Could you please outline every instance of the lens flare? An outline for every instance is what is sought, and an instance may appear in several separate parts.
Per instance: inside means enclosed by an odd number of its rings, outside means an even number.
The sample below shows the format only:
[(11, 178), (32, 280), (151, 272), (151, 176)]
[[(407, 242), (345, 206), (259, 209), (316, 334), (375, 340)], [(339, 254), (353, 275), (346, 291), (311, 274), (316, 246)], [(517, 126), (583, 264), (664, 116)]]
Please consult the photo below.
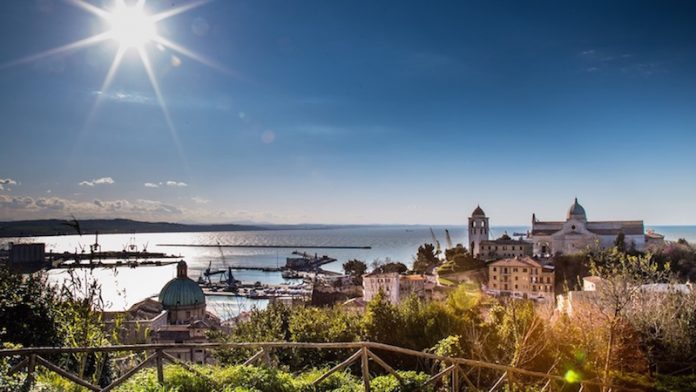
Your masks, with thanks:
[(565, 373), (564, 378), (566, 382), (573, 384), (573, 383), (577, 383), (581, 381), (581, 377), (580, 374), (571, 369)]

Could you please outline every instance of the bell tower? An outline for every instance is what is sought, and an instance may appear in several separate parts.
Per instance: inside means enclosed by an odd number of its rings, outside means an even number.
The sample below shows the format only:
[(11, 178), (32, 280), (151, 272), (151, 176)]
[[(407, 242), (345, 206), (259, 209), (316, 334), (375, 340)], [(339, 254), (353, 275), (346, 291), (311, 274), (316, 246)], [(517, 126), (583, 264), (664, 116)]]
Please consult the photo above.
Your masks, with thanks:
[(469, 249), (472, 256), (476, 257), (482, 253), (482, 250), (480, 246), (480, 242), (489, 239), (489, 219), (478, 205), (469, 218), (468, 233)]

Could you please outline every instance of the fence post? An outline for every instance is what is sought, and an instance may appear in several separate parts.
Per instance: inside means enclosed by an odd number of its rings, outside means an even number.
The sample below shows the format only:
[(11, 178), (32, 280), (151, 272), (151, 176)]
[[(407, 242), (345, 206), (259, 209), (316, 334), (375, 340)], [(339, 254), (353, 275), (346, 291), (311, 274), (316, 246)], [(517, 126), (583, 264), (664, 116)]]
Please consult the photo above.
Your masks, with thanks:
[(27, 367), (27, 376), (26, 380), (29, 386), (33, 385), (35, 375), (36, 359), (36, 355), (34, 354), (30, 354), (29, 357)]
[(452, 371), (452, 386), (451, 390), (454, 392), (458, 392), (459, 390), (459, 367), (455, 362), (453, 370)]
[(362, 374), (365, 392), (370, 392), (370, 378), (369, 371), (368, 354), (367, 347), (363, 345), (362, 350)]
[(158, 382), (163, 385), (164, 383), (163, 365), (162, 356), (162, 350), (157, 348), (156, 353), (156, 358), (155, 356), (157, 370), (157, 374)]

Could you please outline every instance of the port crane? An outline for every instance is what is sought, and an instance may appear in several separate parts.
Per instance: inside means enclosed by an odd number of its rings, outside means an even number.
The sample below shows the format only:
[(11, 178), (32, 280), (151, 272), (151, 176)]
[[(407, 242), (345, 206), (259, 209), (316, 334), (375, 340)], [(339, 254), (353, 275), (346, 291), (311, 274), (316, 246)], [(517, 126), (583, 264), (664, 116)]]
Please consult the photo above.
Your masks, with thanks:
[(453, 248), (453, 245), (450, 234), (448, 230), (449, 229), (445, 229), (446, 241), (448, 250)]
[[(222, 269), (212, 270), (212, 260), (210, 260), (208, 266), (199, 279), (199, 283), (212, 287), (220, 284), (224, 285), (224, 290), (229, 291), (235, 291), (237, 282), (234, 278), (232, 271), (232, 267), (228, 266), (221, 246), (218, 247), (223, 263), (228, 269)], [(212, 278), (212, 277), (219, 276), (219, 281), (214, 283)]]

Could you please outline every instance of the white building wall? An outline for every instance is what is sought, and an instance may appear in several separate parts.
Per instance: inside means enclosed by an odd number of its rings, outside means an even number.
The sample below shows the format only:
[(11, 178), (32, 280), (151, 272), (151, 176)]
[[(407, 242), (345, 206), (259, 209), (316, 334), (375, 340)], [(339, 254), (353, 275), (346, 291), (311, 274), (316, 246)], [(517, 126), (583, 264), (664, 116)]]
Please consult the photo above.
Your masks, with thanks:
[(393, 304), (397, 304), (399, 300), (400, 274), (393, 272), (395, 273), (373, 274), (368, 274), (363, 276), (363, 297), (365, 301), (370, 301), (381, 291), (387, 300)]

